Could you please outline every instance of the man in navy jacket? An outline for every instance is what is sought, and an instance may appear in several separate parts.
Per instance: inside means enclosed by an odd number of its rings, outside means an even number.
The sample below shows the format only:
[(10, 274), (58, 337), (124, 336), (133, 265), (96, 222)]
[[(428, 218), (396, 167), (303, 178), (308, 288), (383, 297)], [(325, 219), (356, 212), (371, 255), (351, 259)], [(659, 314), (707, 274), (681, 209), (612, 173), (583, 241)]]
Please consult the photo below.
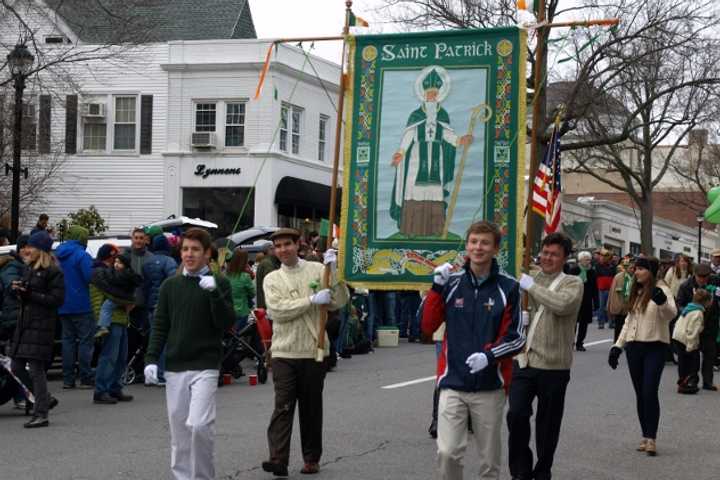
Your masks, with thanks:
[(498, 479), (500, 475), (502, 414), (512, 369), (512, 356), (520, 352), (526, 342), (522, 329), (519, 286), (516, 280), (500, 272), (495, 257), (498, 253), (501, 237), (499, 229), (491, 223), (481, 221), (470, 226), (466, 236), (466, 249), (468, 260), (461, 270), (453, 272), (453, 266), (447, 263), (435, 269), (432, 290), (428, 293), (423, 311), (422, 328), (424, 333), (431, 334), (445, 321), (446, 328), (441, 355), (438, 364), (437, 384), (440, 391), (437, 439), (440, 479), (463, 479), (462, 458), (466, 447), (467, 423), (470, 415), (479, 451), (481, 479)]

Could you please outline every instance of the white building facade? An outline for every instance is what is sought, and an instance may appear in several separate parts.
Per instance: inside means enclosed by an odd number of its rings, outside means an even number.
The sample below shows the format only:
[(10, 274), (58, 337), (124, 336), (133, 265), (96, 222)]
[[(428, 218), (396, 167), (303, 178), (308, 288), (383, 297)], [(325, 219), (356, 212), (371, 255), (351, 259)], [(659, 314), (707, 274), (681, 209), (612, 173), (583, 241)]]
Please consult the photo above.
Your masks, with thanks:
[[(592, 249), (603, 246), (621, 256), (628, 253), (636, 255), (641, 253), (640, 226), (639, 214), (631, 208), (611, 201), (594, 199), (590, 196), (575, 201), (564, 200), (562, 215), (564, 228), (575, 240), (579, 249), (587, 248)], [(698, 260), (698, 229), (656, 217), (653, 223), (653, 235), (654, 255), (662, 259), (672, 258), (676, 254), (681, 253)], [(710, 251), (718, 247), (720, 237), (716, 231), (702, 229), (702, 259), (709, 260)]]
[[(35, 79), (30, 77), (24, 100), (31, 108), (34, 144), (23, 149), (23, 166), (39, 169), (45, 158), (59, 158), (57, 169), (48, 182), (42, 198), (22, 220), (25, 231), (33, 226), (36, 213), (46, 212), (54, 223), (79, 209), (94, 205), (109, 226), (109, 234), (127, 234), (132, 228), (174, 215), (196, 216), (219, 224), (218, 236), (255, 225), (273, 225), (315, 228), (328, 216), (340, 72), (339, 66), (284, 44), (275, 49), (260, 98), (253, 99), (270, 41), (256, 40), (248, 6), (238, 2), (212, 1), (237, 10), (238, 20), (228, 20), (233, 33), (206, 32), (206, 38), (215, 34), (222, 39), (184, 39), (197, 33), (195, 28), (176, 28), (175, 38), (126, 48), (116, 58), (66, 65), (74, 87), (45, 91), (43, 85), (51, 80), (41, 72)], [(35, 38), (46, 38), (43, 28), (66, 43), (42, 45), (41, 49), (70, 48), (93, 50), (104, 46), (83, 42), (60, 17), (34, 12)], [(16, 26), (0, 25), (6, 44), (11, 45)], [(247, 39), (237, 32), (244, 21)], [(5, 94), (6, 112), (13, 96)], [(163, 19), (171, 10), (154, 12)], [(47, 151), (47, 137), (52, 147)]]

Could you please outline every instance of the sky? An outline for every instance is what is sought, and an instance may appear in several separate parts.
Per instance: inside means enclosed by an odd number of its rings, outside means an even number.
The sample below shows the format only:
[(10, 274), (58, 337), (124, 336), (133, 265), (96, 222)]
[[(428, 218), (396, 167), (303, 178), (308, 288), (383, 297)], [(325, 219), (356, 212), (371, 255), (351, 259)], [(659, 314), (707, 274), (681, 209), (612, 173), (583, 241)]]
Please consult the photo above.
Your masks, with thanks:
[[(345, 0), (249, 0), (252, 14), (258, 38), (304, 37), (317, 36), (332, 36), (341, 34), (344, 25), (345, 5)], [(380, 0), (363, 0), (354, 2), (352, 9), (354, 13), (368, 21), (371, 25), (371, 29), (363, 28), (357, 30), (362, 33), (392, 31), (390, 26), (372, 21), (378, 18), (373, 9), (380, 5)], [(317, 42), (313, 51), (314, 54), (335, 62), (340, 63), (342, 45), (340, 41), (331, 42)]]

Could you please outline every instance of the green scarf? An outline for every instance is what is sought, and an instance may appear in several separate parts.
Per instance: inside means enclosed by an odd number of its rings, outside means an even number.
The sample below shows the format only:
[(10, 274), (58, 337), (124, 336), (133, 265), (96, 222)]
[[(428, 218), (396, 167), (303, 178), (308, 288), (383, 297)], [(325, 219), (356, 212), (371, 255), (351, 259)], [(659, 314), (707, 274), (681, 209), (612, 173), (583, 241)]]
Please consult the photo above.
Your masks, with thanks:
[(589, 269), (590, 268), (586, 268), (581, 265), (579, 265), (580, 271), (579, 276), (583, 283), (587, 282), (587, 273)]
[(625, 300), (626, 301), (629, 299), (631, 291), (632, 285), (632, 275), (625, 273), (624, 275), (622, 293)]

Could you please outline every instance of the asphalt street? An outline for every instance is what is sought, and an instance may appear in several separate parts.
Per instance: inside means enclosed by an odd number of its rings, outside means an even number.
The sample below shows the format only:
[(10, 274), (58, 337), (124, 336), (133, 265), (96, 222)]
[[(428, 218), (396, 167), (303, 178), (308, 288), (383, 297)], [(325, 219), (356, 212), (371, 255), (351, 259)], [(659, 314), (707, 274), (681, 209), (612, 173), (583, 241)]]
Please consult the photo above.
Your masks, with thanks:
[[(652, 458), (634, 450), (641, 437), (635, 412), (634, 397), (624, 358), (616, 372), (606, 367), (609, 331), (590, 326), (587, 352), (576, 354), (568, 391), (562, 434), (555, 461), (554, 478), (562, 480), (651, 480), (672, 479), (715, 480), (720, 479), (720, 394), (704, 391), (694, 397), (675, 394), (676, 369), (667, 364), (661, 388), (661, 423), (658, 438), (658, 457)], [(431, 410), (434, 346), (402, 343), (398, 348), (378, 348), (374, 353), (340, 361), (337, 369), (327, 376), (325, 394), (324, 454), (318, 479), (366, 480), (373, 479), (426, 479), (435, 478), (435, 442), (426, 434)], [(90, 391), (62, 391), (59, 381), (52, 381), (51, 388), (61, 403), (52, 413), (50, 428), (28, 431), (21, 427), (26, 418), (8, 404), (0, 406), (0, 480), (21, 479), (55, 480), (160, 479), (169, 478), (169, 441), (163, 389), (133, 386), (126, 391), (136, 397), (134, 402), (112, 406), (92, 405)], [(216, 459), (217, 479), (255, 479), (272, 478), (260, 469), (260, 462), (267, 458), (266, 429), (272, 409), (273, 396), (271, 380), (266, 385), (250, 386), (244, 376), (238, 383), (219, 389)], [(301, 457), (296, 423), (291, 456), (290, 478), (300, 479)], [(469, 445), (466, 461), (466, 479), (477, 477), (474, 445)], [(509, 479), (504, 457), (502, 479)]]

